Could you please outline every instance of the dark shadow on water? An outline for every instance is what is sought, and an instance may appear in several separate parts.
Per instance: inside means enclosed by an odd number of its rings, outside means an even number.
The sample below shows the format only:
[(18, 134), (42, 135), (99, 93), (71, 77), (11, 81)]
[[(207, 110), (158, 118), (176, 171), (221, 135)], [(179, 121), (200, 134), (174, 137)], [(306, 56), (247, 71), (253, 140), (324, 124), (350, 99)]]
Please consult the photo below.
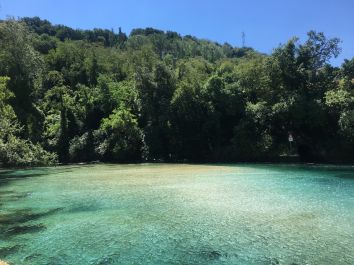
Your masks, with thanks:
[(335, 176), (336, 178), (345, 179), (354, 179), (354, 173), (339, 173), (341, 174), (336, 174)]
[(4, 247), (0, 248), (0, 258), (6, 258), (6, 257), (15, 253), (19, 251), (21, 247), (20, 245), (16, 245), (12, 246)]
[(30, 177), (35, 177), (42, 176), (47, 174), (49, 173), (41, 172), (30, 172), (30, 170), (28, 170), (29, 172), (24, 173), (20, 173), (17, 171), (12, 171), (0, 172), (0, 180), (5, 180), (18, 179), (22, 179)]
[[(26, 209), (21, 209), (3, 212), (0, 211), (0, 239), (5, 241), (10, 240), (7, 242), (11, 245), (0, 248), (0, 259), (21, 251), (22, 246), (10, 244), (11, 238), (27, 234), (39, 233), (45, 230), (47, 228), (42, 224), (35, 224), (31, 223), (47, 216), (53, 215), (64, 209), (62, 208), (56, 208), (40, 211), (24, 208)], [(41, 168), (39, 169), (31, 169), (9, 170), (0, 170), (0, 206), (10, 203), (22, 200), (31, 195), (31, 192), (16, 192), (15, 190), (11, 190), (9, 184), (16, 181), (28, 178), (33, 178), (47, 176), (52, 174), (69, 173), (73, 171), (65, 168), (60, 169), (56, 168)]]
[(32, 211), (29, 209), (23, 209), (19, 210), (9, 213), (4, 214), (0, 214), (0, 226), (3, 225), (11, 225), (22, 224), (30, 221), (34, 221), (46, 216), (52, 215), (62, 210), (64, 208), (55, 208), (42, 212), (36, 213)]
[(194, 262), (197, 262), (197, 264), (207, 264), (217, 262), (217, 263), (221, 261), (221, 259), (225, 260), (238, 258), (238, 254), (234, 253), (228, 253), (222, 250), (213, 248), (209, 246), (205, 246), (195, 250), (189, 251), (187, 255), (185, 255), (184, 260), (180, 260), (183, 264), (185, 263), (190, 264)]
[(94, 204), (86, 205), (84, 203), (81, 205), (76, 205), (69, 208), (68, 209), (66, 212), (70, 213), (74, 213), (91, 212), (95, 212), (103, 208), (98, 204)]
[(12, 226), (6, 230), (3, 234), (6, 238), (24, 234), (30, 234), (40, 232), (46, 229), (46, 228), (43, 224), (39, 224), (37, 225), (26, 225)]
[(0, 191), (0, 198), (2, 202), (11, 202), (20, 200), (27, 197), (31, 195), (31, 193), (29, 192), (16, 193), (12, 191)]
[[(25, 264), (31, 264), (50, 265), (61, 265), (76, 264), (74, 263), (69, 263), (65, 260), (66, 256), (51, 256), (43, 255), (38, 253), (34, 253), (27, 256), (22, 259), (27, 263), (22, 263)], [(37, 262), (40, 261), (39, 263)]]
[(8, 184), (12, 181), (14, 181), (30, 177), (34, 177), (39, 176), (41, 175), (36, 175), (32, 174), (34, 175), (30, 174), (32, 175), (22, 176), (6, 176), (6, 177), (2, 175), (1, 177), (0, 175), (0, 187), (2, 187)]
[(71, 169), (49, 168), (41, 168), (39, 169), (33, 169), (11, 170), (0, 170), (0, 188), (10, 183), (11, 182), (18, 180), (22, 180), (28, 178), (33, 178), (37, 177), (48, 176), (53, 174), (70, 173), (73, 171)]
[(7, 190), (3, 191), (0, 191), (0, 196), (5, 196), (9, 195), (12, 196), (10, 195), (15, 194), (15, 192), (11, 190)]
[(43, 255), (36, 253), (32, 253), (34, 254), (31, 254), (25, 257), (24, 260), (24, 261), (29, 262), (31, 262), (42, 257)]
[[(199, 253), (204, 259), (211, 260), (219, 260), (223, 255), (220, 251), (216, 250), (203, 250)], [(225, 253), (224, 256), (227, 256)]]
[(268, 264), (271, 265), (279, 265), (280, 263), (280, 261), (276, 258), (272, 258), (266, 257), (264, 263), (264, 265)]
[(119, 254), (113, 254), (102, 258), (98, 261), (93, 264), (97, 265), (108, 265), (121, 264), (120, 259)]
[[(0, 214), (0, 238), (5, 241), (17, 236), (28, 234), (32, 234), (42, 232), (47, 228), (42, 224), (28, 224), (28, 222), (35, 221), (39, 220), (40, 218), (55, 214), (63, 209), (61, 208), (55, 208), (46, 211), (40, 212), (34, 212), (28, 209), (23, 209), (14, 211), (10, 213)], [(20, 246), (12, 246), (10, 247), (6, 247), (0, 248), (0, 258), (13, 254), (20, 251)]]
[(68, 173), (73, 171), (70, 169), (47, 168), (42, 168), (44, 169), (34, 169), (14, 170), (10, 170), (0, 171), (0, 179), (22, 179), (30, 177), (36, 177), (53, 174)]

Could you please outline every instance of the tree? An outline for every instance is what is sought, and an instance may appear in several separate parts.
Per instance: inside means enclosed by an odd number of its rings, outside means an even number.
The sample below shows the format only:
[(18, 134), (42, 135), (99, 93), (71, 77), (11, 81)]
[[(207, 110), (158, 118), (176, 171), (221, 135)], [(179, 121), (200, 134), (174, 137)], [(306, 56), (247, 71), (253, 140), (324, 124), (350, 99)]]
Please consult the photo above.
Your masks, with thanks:
[[(24, 125), (24, 131), (25, 135), (32, 138), (37, 141), (40, 140), (35, 136), (40, 134), (41, 126), (43, 117), (35, 106), (37, 93), (41, 88), (41, 75), (43, 67), (43, 61), (39, 54), (32, 48), (32, 39), (24, 25), (11, 19), (0, 24), (0, 75), (11, 77), (8, 86), (15, 96), (11, 100), (11, 104), (21, 124)], [(31, 127), (33, 131), (33, 135), (29, 133)]]
[(104, 118), (99, 129), (96, 133), (96, 136), (99, 142), (97, 149), (97, 151), (104, 161), (110, 161), (121, 162), (138, 161), (142, 159), (143, 141), (143, 134), (137, 123), (136, 117), (127, 110), (122, 108), (114, 110), (112, 114), (108, 118)]
[(13, 109), (8, 102), (14, 94), (8, 90), (7, 85), (9, 78), (5, 77), (0, 77), (0, 118), (1, 116), (0, 125), (0, 163), (3, 163), (8, 166), (25, 166), (48, 165), (56, 162), (56, 155), (46, 151), (38, 144), (34, 144), (27, 140), (18, 137), (22, 129), (17, 120)]
[(298, 61), (303, 64), (305, 68), (308, 68), (313, 70), (317, 70), (324, 66), (333, 57), (337, 57), (340, 53), (341, 50), (339, 46), (340, 40), (337, 38), (327, 39), (323, 32), (310, 31), (307, 35), (308, 35), (308, 39), (304, 44), (299, 46), (299, 56)]

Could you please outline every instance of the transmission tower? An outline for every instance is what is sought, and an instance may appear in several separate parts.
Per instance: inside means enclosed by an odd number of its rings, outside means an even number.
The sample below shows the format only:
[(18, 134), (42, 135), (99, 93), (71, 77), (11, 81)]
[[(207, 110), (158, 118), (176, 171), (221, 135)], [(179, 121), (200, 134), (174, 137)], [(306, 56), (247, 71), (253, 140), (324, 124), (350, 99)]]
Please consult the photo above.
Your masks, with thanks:
[(242, 47), (245, 47), (245, 40), (246, 36), (244, 32), (242, 32)]

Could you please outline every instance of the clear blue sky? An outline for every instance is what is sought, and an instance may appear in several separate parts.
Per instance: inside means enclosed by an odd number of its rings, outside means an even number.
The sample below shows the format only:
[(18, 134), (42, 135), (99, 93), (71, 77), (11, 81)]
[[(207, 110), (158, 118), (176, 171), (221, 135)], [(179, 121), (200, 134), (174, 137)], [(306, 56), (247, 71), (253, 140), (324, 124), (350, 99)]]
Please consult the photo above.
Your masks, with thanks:
[(129, 33), (133, 28), (142, 27), (154, 27), (159, 29), (176, 31), (184, 35), (188, 34), (222, 43), (227, 42), (236, 46), (241, 46), (241, 32), (244, 31), (246, 35), (246, 44), (262, 52), (269, 53), (281, 43), (284, 43), (293, 36), (299, 36), (303, 41), (308, 30), (323, 31), (329, 37), (339, 37), (342, 41), (342, 55), (331, 63), (337, 65), (341, 64), (345, 58), (351, 59), (354, 55), (354, 0), (294, 0), (290, 1), (284, 0), (178, 0), (174, 1), (164, 0), (99, 0), (0, 0), (0, 17), (4, 18), (9, 15), (14, 17), (37, 16), (50, 20), (53, 24), (64, 24), (75, 28), (88, 29), (96, 27), (117, 29), (121, 26), (124, 32)]

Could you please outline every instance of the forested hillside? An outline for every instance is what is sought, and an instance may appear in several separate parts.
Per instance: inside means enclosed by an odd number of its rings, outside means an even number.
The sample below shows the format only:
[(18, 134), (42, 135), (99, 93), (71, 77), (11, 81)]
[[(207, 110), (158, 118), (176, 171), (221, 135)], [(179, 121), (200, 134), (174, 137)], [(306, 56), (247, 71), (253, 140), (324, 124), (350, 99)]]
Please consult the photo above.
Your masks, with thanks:
[[(346, 60), (341, 67), (332, 67), (328, 61), (340, 53), (340, 40), (327, 38), (323, 33), (310, 31), (306, 40), (291, 39), (275, 49), (271, 55), (262, 54), (248, 47), (239, 48), (196, 38), (192, 36), (182, 36), (175, 32), (166, 32), (151, 28), (133, 30), (129, 36), (122, 32), (101, 29), (79, 30), (35, 18), (9, 19), (0, 23), (0, 161), (4, 166), (43, 165), (58, 163), (98, 161), (111, 162), (167, 161), (213, 162), (262, 161), (278, 161), (279, 157), (299, 154), (301, 161), (342, 162), (354, 162), (354, 59)], [(293, 135), (294, 141), (290, 149), (288, 140), (289, 133)]]

